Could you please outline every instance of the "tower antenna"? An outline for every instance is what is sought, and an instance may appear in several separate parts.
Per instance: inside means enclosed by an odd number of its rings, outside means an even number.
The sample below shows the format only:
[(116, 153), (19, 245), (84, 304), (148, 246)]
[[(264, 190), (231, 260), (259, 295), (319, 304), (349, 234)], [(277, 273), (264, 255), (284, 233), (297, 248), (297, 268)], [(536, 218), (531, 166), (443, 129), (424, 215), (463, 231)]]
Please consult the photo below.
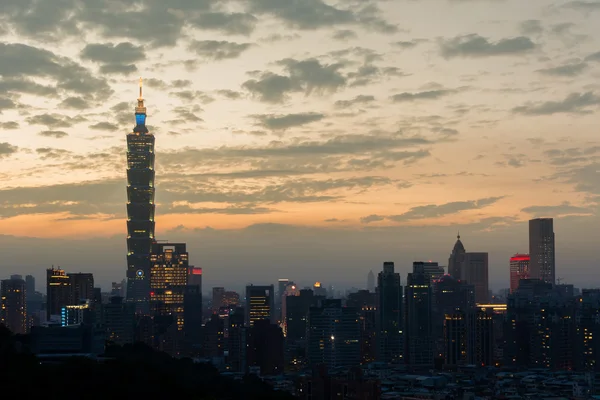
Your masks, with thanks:
[(139, 99), (140, 101), (143, 100), (142, 92), (143, 86), (143, 80), (141, 76), (139, 79)]

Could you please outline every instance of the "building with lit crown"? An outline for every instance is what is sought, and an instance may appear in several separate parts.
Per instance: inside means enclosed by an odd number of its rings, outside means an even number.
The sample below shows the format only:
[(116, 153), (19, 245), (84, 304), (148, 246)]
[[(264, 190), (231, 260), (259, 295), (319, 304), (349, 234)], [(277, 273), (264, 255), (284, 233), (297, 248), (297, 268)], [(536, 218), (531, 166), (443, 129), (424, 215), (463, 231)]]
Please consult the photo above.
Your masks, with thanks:
[(150, 281), (150, 255), (155, 238), (155, 223), (154, 219), (155, 209), (154, 199), (155, 193), (154, 181), (155, 177), (154, 165), (155, 157), (154, 153), (155, 139), (154, 135), (149, 132), (146, 126), (146, 109), (142, 95), (142, 87), (140, 78), (140, 94), (135, 112), (136, 125), (131, 133), (127, 135), (127, 233), (127, 295), (128, 301), (134, 302), (138, 312), (147, 312), (149, 307)]
[(510, 258), (510, 293), (514, 293), (518, 289), (520, 280), (525, 279), (529, 279), (530, 275), (529, 267), (530, 261), (530, 256), (527, 254), (516, 254)]

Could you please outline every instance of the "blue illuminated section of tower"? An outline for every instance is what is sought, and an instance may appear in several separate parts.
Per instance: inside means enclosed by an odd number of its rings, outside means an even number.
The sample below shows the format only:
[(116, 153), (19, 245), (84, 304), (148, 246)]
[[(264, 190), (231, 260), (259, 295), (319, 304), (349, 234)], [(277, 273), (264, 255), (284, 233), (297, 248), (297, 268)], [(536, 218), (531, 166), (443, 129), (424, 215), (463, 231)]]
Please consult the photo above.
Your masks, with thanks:
[(142, 95), (142, 80), (140, 79), (140, 91), (137, 106), (135, 110), (135, 118), (136, 124), (132, 132), (127, 135), (127, 228), (128, 232), (127, 239), (127, 300), (136, 304), (136, 311), (143, 314), (149, 312), (150, 288), (150, 256), (152, 245), (155, 241), (155, 206), (154, 202), (155, 194), (154, 148), (155, 144), (155, 137), (148, 130), (146, 126), (146, 109)]

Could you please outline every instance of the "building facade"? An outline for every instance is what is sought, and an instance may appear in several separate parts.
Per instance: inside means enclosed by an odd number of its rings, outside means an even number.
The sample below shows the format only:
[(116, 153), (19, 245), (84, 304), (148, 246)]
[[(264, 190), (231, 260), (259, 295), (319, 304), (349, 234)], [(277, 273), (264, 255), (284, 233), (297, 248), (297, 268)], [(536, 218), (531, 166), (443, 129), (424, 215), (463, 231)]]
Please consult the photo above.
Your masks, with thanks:
[(510, 258), (510, 293), (514, 293), (519, 287), (520, 280), (530, 278), (530, 256), (527, 254), (516, 254)]
[(487, 303), (489, 300), (488, 261), (488, 253), (478, 252), (469, 252), (464, 254), (464, 260), (461, 269), (461, 280), (473, 285), (475, 290), (475, 301), (478, 303)]
[(24, 334), (28, 333), (27, 300), (26, 282), (22, 279), (9, 279), (0, 281), (0, 323), (4, 325), (14, 334)]
[(147, 312), (149, 308), (150, 294), (150, 255), (155, 238), (155, 205), (154, 201), (155, 193), (154, 183), (155, 179), (154, 163), (155, 159), (155, 136), (148, 131), (146, 124), (146, 109), (142, 95), (142, 89), (140, 80), (140, 94), (135, 112), (135, 118), (136, 124), (132, 133), (127, 135), (127, 228), (128, 232), (127, 239), (127, 300), (134, 302), (138, 312)]
[(395, 272), (393, 262), (385, 262), (383, 266), (383, 271), (378, 274), (377, 287), (377, 310), (378, 342), (379, 346), (378, 351), (378, 361), (388, 363), (395, 363), (402, 362), (404, 354), (403, 294), (400, 277), (400, 274)]
[(555, 236), (553, 228), (553, 218), (538, 218), (529, 221), (529, 243), (530, 265), (530, 277), (533, 279), (538, 279), (555, 285)]
[(274, 298), (275, 296), (274, 285), (266, 285), (260, 286), (250, 285), (246, 287), (246, 324), (250, 327), (254, 325), (254, 322), (261, 320), (268, 320), (272, 323), (276, 322)]

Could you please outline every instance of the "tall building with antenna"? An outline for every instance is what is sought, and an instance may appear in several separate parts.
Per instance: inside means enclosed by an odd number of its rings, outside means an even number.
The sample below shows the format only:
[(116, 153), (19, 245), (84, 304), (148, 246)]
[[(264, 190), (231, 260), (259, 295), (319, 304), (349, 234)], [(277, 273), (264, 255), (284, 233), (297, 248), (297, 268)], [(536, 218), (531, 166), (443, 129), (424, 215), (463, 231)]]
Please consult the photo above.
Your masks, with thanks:
[(140, 79), (138, 104), (135, 108), (135, 120), (136, 124), (132, 133), (127, 134), (127, 252), (127, 300), (136, 304), (136, 312), (146, 313), (149, 311), (150, 289), (150, 256), (152, 245), (155, 241), (155, 206), (154, 202), (155, 192), (154, 182), (155, 178), (154, 164), (155, 158), (154, 154), (155, 138), (148, 130), (146, 126), (146, 110), (142, 93), (142, 79)]

